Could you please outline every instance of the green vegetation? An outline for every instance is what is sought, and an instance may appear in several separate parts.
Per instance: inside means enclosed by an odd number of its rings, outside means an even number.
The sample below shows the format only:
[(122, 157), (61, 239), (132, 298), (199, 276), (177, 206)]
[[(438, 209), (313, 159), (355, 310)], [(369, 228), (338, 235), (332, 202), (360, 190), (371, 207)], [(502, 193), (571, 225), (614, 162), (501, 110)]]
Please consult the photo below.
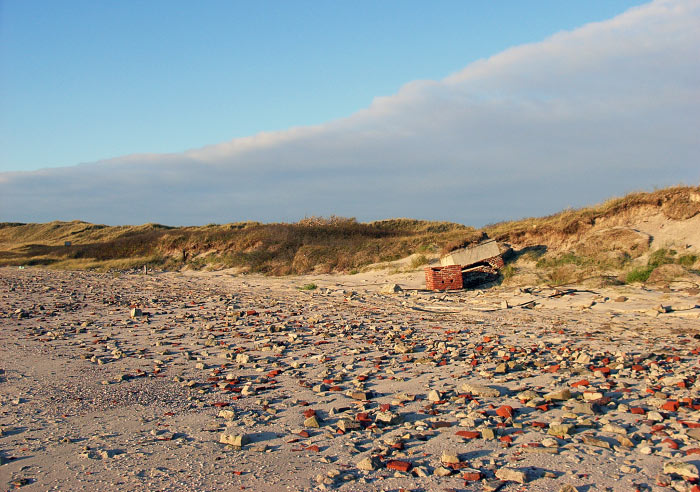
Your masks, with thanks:
[(517, 268), (512, 264), (509, 264), (500, 270), (500, 272), (504, 280), (507, 280), (513, 277), (514, 277), (517, 272)]
[(648, 281), (653, 271), (660, 266), (665, 265), (677, 264), (687, 268), (693, 266), (698, 259), (697, 255), (692, 254), (677, 256), (677, 251), (670, 249), (662, 248), (655, 251), (650, 254), (646, 265), (637, 267), (628, 272), (625, 278), (626, 283), (644, 282)]
[(313, 290), (317, 289), (318, 286), (314, 283), (309, 283), (299, 287), (299, 290)]
[(692, 254), (688, 254), (686, 255), (682, 255), (677, 258), (676, 262), (680, 265), (688, 268), (693, 266), (698, 260), (699, 259), (698, 255)]
[(429, 262), (428, 258), (424, 255), (422, 254), (413, 258), (411, 262), (411, 269), (415, 269), (421, 266), (428, 264)]
[(579, 266), (583, 266), (591, 260), (589, 259), (580, 257), (575, 254), (571, 252), (567, 252), (560, 256), (552, 258), (541, 258), (536, 262), (536, 267), (541, 268), (550, 268), (559, 267), (565, 265), (571, 264)]
[(650, 268), (647, 266), (642, 267), (637, 267), (628, 272), (625, 278), (625, 282), (629, 284), (639, 282), (646, 282), (654, 268)]

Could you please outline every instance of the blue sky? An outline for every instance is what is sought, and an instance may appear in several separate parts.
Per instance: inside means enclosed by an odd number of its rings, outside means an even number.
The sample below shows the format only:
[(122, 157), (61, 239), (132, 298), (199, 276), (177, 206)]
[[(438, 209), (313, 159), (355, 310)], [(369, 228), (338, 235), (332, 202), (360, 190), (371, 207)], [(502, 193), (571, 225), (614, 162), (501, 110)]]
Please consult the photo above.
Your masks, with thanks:
[(0, 3), (0, 172), (72, 165), (129, 154), (179, 152), (261, 132), (322, 123), (350, 115), (369, 106), (375, 97), (392, 95), (406, 82), (421, 79), (437, 80), (509, 47), (541, 40), (554, 33), (609, 18), (643, 2), (612, 0), (562, 1), (346, 1), (147, 1), (5, 0)]
[(1, 62), (0, 221), (41, 222), (78, 219), (107, 224), (160, 223), (178, 225), (257, 221), (295, 221), (307, 216), (340, 215), (366, 221), (395, 217), (453, 221), (476, 226), (498, 221), (551, 214), (567, 207), (582, 207), (633, 191), (700, 182), (700, 50), (700, 0), (656, 0), (646, 3), (606, 1), (566, 2), (247, 2), (38, 2), (16, 0), (2, 3)]

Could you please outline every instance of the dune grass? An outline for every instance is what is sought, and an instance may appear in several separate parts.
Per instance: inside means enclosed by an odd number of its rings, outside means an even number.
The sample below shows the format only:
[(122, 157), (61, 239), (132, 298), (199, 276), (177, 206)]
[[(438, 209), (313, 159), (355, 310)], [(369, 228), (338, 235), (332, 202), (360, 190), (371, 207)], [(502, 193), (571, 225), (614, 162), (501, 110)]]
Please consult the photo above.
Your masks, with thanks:
[[(153, 268), (238, 268), (242, 270), (275, 275), (356, 271), (369, 264), (397, 260), (420, 250), (438, 249), (444, 243), (458, 240), (474, 232), (473, 228), (453, 223), (398, 219), (361, 223), (353, 219), (332, 216), (328, 218), (312, 217), (292, 224), (282, 223), (265, 224), (251, 222), (176, 228), (155, 224), (111, 227), (76, 221), (44, 224), (0, 224), (0, 265), (40, 265), (52, 268), (85, 268), (89, 269), (136, 268), (147, 265)], [(64, 241), (72, 241), (68, 247)]]
[[(295, 223), (277, 223), (241, 222), (190, 227), (173, 227), (152, 223), (135, 226), (110, 226), (79, 221), (38, 224), (0, 223), (0, 265), (35, 265), (49, 268), (110, 270), (148, 267), (167, 270), (186, 268), (197, 269), (235, 268), (242, 271), (276, 275), (341, 272), (357, 273), (370, 264), (380, 264), (392, 268), (391, 262), (416, 253), (409, 266), (414, 269), (429, 263), (426, 254), (445, 252), (475, 243), (487, 237), (511, 244), (523, 251), (522, 259), (530, 258), (552, 283), (562, 283), (589, 273), (614, 270), (629, 272), (629, 279), (648, 277), (653, 268), (651, 263), (661, 260), (655, 255), (648, 265), (631, 269), (632, 261), (648, 252), (649, 241), (628, 231), (613, 232), (606, 235), (584, 236), (599, 220), (647, 208), (655, 213), (661, 212), (671, 219), (686, 219), (700, 213), (700, 187), (672, 187), (647, 193), (634, 193), (596, 206), (566, 211), (546, 217), (525, 219), (489, 225), (480, 230), (456, 223), (398, 219), (361, 223), (352, 218), (335, 217), (310, 217)], [(675, 256), (672, 261), (687, 268), (698, 261), (696, 255)], [(511, 277), (520, 269), (513, 267), (506, 276)]]

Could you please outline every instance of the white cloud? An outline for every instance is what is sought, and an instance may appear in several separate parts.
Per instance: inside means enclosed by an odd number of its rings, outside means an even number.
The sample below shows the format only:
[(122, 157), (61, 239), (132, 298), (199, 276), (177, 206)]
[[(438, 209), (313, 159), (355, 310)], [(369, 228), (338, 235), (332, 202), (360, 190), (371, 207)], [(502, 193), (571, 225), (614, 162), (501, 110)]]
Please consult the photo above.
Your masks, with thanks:
[(376, 98), (370, 106), (349, 117), (322, 125), (256, 135), (180, 154), (128, 156), (90, 164), (32, 172), (0, 174), (0, 221), (42, 221), (77, 218), (105, 223), (137, 223), (151, 221), (173, 224), (224, 222), (249, 219), (270, 221), (299, 219), (305, 215), (344, 215), (366, 220), (398, 216), (453, 220), (476, 225), (509, 218), (549, 213), (568, 206), (578, 206), (637, 189), (700, 181), (700, 139), (696, 138), (700, 122), (700, 0), (660, 0), (629, 11), (613, 19), (557, 34), (541, 42), (512, 48), (485, 60), (480, 60), (441, 81), (416, 81), (406, 84), (396, 95)]

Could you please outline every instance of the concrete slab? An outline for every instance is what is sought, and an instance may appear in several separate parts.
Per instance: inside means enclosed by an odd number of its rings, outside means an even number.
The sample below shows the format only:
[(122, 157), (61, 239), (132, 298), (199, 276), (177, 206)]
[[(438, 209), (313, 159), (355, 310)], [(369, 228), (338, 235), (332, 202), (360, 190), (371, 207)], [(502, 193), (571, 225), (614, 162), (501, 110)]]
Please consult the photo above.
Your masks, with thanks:
[(500, 255), (500, 250), (496, 240), (489, 240), (473, 246), (456, 250), (449, 253), (440, 258), (440, 262), (442, 266), (459, 265), (467, 266)]

